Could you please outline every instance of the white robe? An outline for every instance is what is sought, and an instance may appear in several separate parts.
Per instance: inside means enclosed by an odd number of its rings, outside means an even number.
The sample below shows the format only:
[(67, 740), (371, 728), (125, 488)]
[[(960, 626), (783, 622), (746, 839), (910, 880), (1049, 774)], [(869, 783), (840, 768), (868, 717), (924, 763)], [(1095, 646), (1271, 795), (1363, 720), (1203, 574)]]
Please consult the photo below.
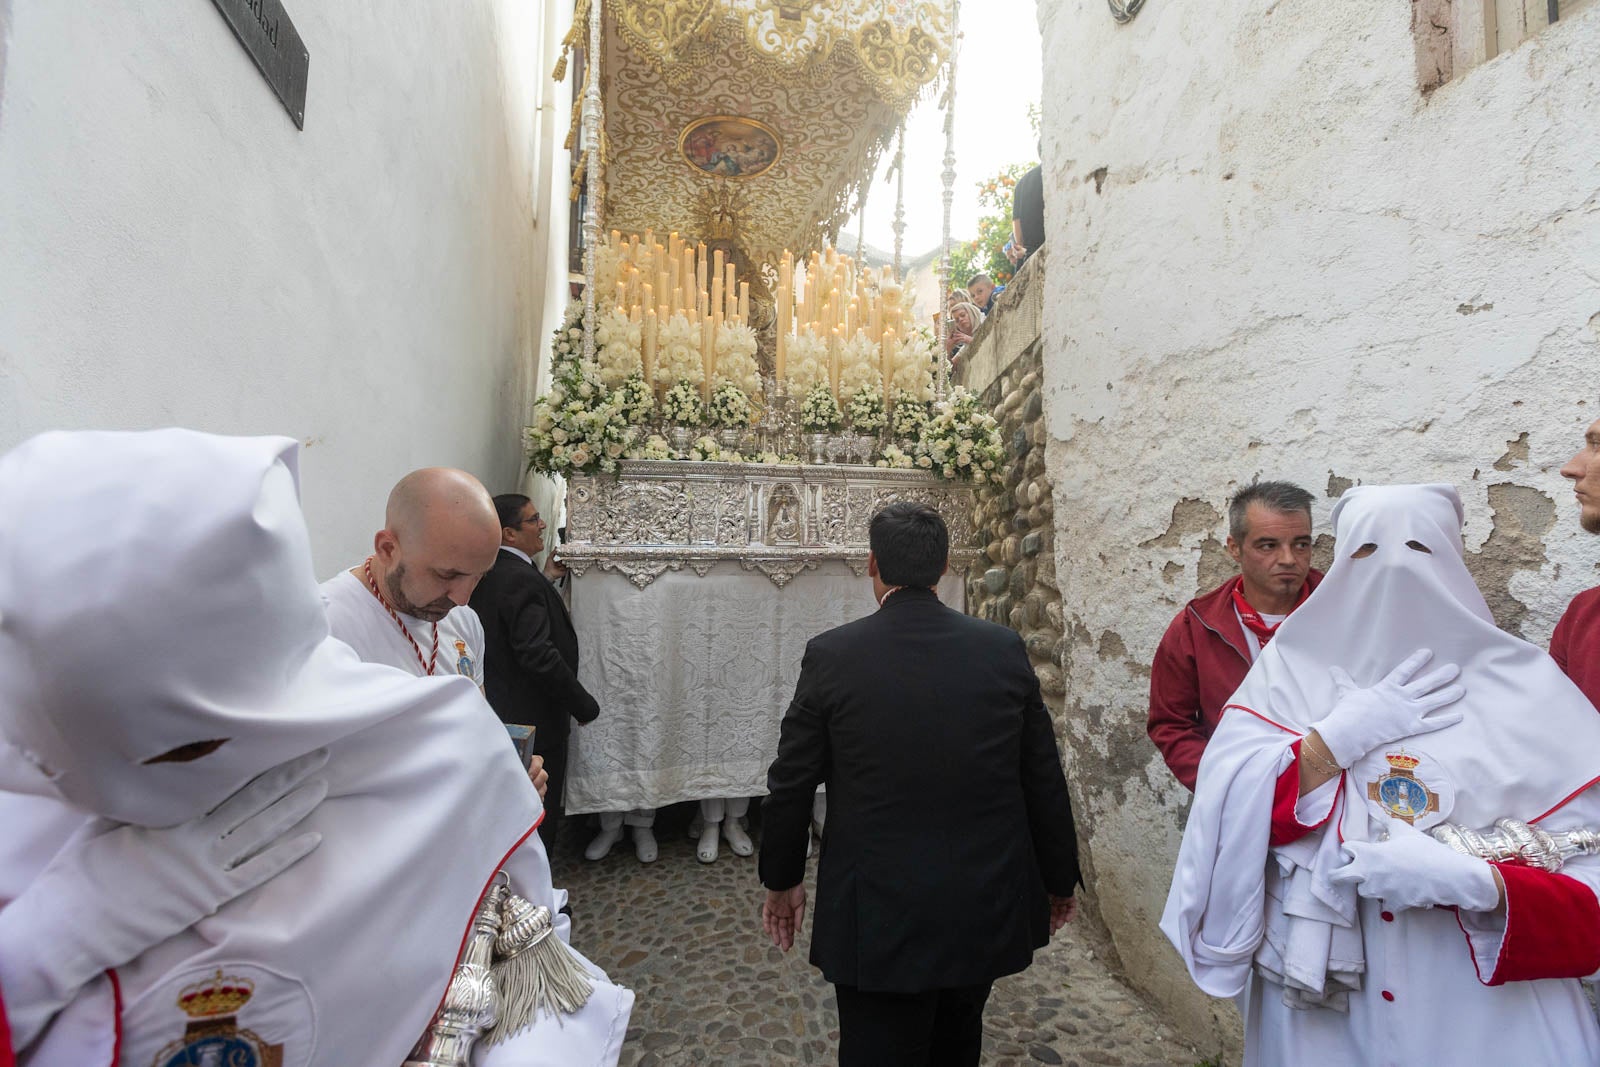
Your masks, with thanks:
[[(1358, 917), (1365, 967), (1359, 990), (1347, 994), (1347, 1010), (1288, 1007), (1283, 986), (1251, 966), (1266, 937), (1267, 864), (1279, 862), (1282, 851), (1267, 844), (1274, 788), (1281, 768), (1297, 774), (1289, 747), (1298, 737), (1241, 710), (1231, 709), (1208, 745), (1164, 923), (1200, 988), (1218, 997), (1246, 993), (1246, 1067), (1324, 1067), (1343, 1064), (1406, 1067), (1496, 1065), (1512, 1062), (1542, 1065), (1600, 1064), (1600, 1030), (1577, 979), (1519, 980), (1489, 987), (1500, 961), (1503, 934), (1525, 917), (1514, 892), (1504, 919), (1442, 909), (1386, 911), (1380, 902), (1361, 898)], [(1541, 824), (1548, 829), (1600, 825), (1600, 791), (1589, 789)], [(1600, 892), (1600, 856), (1572, 860), (1561, 872)], [(1326, 813), (1331, 790), (1302, 799), (1296, 815), (1308, 824)], [(1337, 820), (1331, 819), (1288, 850), (1319, 849), (1337, 832)], [(1550, 903), (1535, 899), (1528, 909), (1552, 919)], [(1584, 916), (1570, 915), (1575, 936)]]
[[(1381, 820), (1402, 816), (1421, 830), (1445, 820), (1477, 831), (1506, 816), (1553, 830), (1600, 826), (1600, 716), (1541, 650), (1498, 630), (1463, 562), (1460, 501), (1447, 485), (1353, 488), (1335, 509), (1336, 559), (1317, 591), (1283, 623), (1231, 701), (1203, 756), (1162, 926), (1200, 988), (1213, 996), (1245, 997), (1247, 1063), (1283, 1067), (1337, 1064), (1600, 1064), (1600, 1030), (1576, 977), (1600, 965), (1600, 856), (1572, 859), (1559, 875), (1502, 866), (1507, 906), (1490, 914), (1439, 909), (1390, 910), (1329, 877), (1347, 860), (1341, 841), (1370, 841)], [(1373, 686), (1419, 645), (1461, 668), (1460, 722), (1374, 749), (1334, 781), (1301, 798), (1293, 746), (1339, 702), (1330, 666), (1347, 669), (1357, 685)], [(1281, 775), (1286, 808), (1275, 814)]]

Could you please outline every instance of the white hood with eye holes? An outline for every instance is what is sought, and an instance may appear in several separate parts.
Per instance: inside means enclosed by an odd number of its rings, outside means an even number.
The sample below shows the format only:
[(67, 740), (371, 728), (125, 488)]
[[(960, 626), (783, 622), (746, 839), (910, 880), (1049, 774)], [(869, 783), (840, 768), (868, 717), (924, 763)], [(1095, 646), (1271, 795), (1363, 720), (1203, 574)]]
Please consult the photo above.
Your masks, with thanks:
[(1451, 708), (1465, 714), (1460, 723), (1369, 754), (1349, 771), (1343, 836), (1365, 839), (1363, 808), (1378, 816), (1383, 810), (1366, 802), (1370, 784), (1391, 773), (1390, 755), (1422, 759), (1416, 777), (1433, 784), (1439, 807), (1416, 819), (1420, 828), (1445, 820), (1481, 829), (1506, 816), (1528, 821), (1544, 816), (1600, 776), (1600, 714), (1543, 650), (1499, 629), (1465, 565), (1461, 533), (1463, 511), (1454, 487), (1437, 484), (1354, 488), (1333, 509), (1337, 558), (1314, 593), (1280, 628), (1230, 702), (1302, 734), (1331, 710), (1339, 695), (1328, 669), (1342, 666), (1359, 686), (1374, 685), (1417, 648), (1432, 649), (1433, 659), (1424, 672), (1450, 662), (1460, 667), (1465, 696)]
[[(1283, 623), (1232, 699), (1205, 752), (1161, 926), (1203, 990), (1229, 997), (1244, 989), (1252, 967), (1292, 993), (1296, 1005), (1343, 1009), (1347, 996), (1363, 987), (1366, 953), (1356, 888), (1328, 877), (1348, 860), (1341, 842), (1370, 839), (1372, 827), (1398, 817), (1423, 830), (1443, 820), (1481, 829), (1506, 816), (1560, 830), (1600, 818), (1585, 789), (1600, 776), (1600, 715), (1543, 650), (1499, 630), (1464, 564), (1460, 499), (1449, 485), (1356, 487), (1335, 507), (1336, 560), (1312, 595)], [(1321, 792), (1306, 797), (1312, 818), (1332, 800), (1331, 818), (1324, 828), (1284, 845), (1268, 846), (1275, 782), (1289, 763), (1288, 746), (1329, 713), (1340, 695), (1329, 668), (1342, 667), (1363, 687), (1376, 683), (1419, 647), (1433, 650), (1431, 669), (1448, 662), (1460, 666), (1462, 722), (1377, 749), (1348, 769), (1331, 798)]]
[[(13, 749), (0, 763), (5, 788), (41, 793), (40, 783), (87, 812), (146, 827), (176, 824), (209, 810), (257, 774), (275, 765), (376, 724), (407, 705), (390, 680), (350, 664), (347, 650), (331, 639), (313, 574), (308, 534), (298, 501), (296, 441), (279, 437), (226, 437), (170, 428), (142, 433), (60, 432), (41, 434), (0, 457), (0, 738)], [(201, 758), (174, 760), (165, 754), (203, 752), (206, 743), (223, 742)]]

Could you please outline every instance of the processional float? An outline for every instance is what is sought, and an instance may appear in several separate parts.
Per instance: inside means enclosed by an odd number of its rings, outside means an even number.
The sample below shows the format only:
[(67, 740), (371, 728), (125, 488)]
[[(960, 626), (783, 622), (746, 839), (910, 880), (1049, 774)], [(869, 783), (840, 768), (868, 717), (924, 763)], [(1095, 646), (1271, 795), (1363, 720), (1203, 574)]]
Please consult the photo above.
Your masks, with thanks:
[[(805, 638), (873, 608), (865, 576), (868, 518), (888, 501), (913, 499), (934, 505), (950, 524), (954, 575), (973, 559), (975, 487), (998, 479), (1005, 455), (995, 421), (949, 382), (941, 314), (931, 328), (914, 321), (902, 269), (905, 117), (920, 99), (937, 99), (945, 109), (944, 237), (939, 303), (949, 286), (949, 218), (955, 179), (952, 123), (957, 22), (956, 0), (580, 0), (567, 48), (584, 66), (573, 132), (574, 188), (583, 190), (584, 290), (555, 335), (550, 380), (527, 434), (532, 469), (566, 479), (568, 532), (559, 554), (573, 576), (572, 609), (583, 652), (581, 675), (606, 713), (575, 733), (565, 799), (572, 813), (658, 806), (690, 799), (760, 795)], [(833, 247), (841, 225), (864, 204), (879, 164), (892, 151), (897, 164), (894, 262), (872, 266)], [(951, 578), (942, 595), (961, 602), (964, 582)]]

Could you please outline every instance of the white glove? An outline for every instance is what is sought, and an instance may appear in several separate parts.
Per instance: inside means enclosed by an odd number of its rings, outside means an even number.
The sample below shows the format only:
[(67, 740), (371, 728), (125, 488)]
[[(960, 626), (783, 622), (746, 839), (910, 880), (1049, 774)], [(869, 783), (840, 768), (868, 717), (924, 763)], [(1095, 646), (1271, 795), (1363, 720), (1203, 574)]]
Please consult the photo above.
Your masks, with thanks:
[(1377, 824), (1388, 830), (1387, 840), (1368, 842), (1345, 841), (1343, 848), (1353, 859), (1328, 876), (1333, 883), (1354, 883), (1360, 896), (1383, 900), (1387, 905), (1399, 909), (1454, 906), (1471, 911), (1492, 911), (1499, 906), (1501, 890), (1492, 866), (1482, 859), (1463, 855), (1402, 821), (1390, 819)]
[(1342, 668), (1329, 669), (1341, 696), (1327, 716), (1313, 727), (1338, 765), (1346, 769), (1374, 749), (1399, 740), (1455, 724), (1463, 719), (1460, 711), (1431, 716), (1427, 714), (1455, 702), (1465, 694), (1462, 686), (1450, 684), (1460, 675), (1459, 667), (1449, 663), (1418, 679), (1413, 677), (1433, 657), (1430, 650), (1422, 649), (1413, 653), (1380, 682), (1369, 688), (1359, 688)]
[(310, 778), (327, 763), (327, 750), (319, 750), (263, 773), (209, 813), (174, 827), (159, 830), (95, 820), (74, 836), (15, 900), (0, 909), (0, 986), (16, 1050), (26, 1047), (81, 987), (105, 971), (123, 964), (215, 912), (223, 905), (274, 877), (319, 846), (322, 835), (313, 831), (282, 840), (284, 834), (310, 814), (327, 794), (327, 780)]

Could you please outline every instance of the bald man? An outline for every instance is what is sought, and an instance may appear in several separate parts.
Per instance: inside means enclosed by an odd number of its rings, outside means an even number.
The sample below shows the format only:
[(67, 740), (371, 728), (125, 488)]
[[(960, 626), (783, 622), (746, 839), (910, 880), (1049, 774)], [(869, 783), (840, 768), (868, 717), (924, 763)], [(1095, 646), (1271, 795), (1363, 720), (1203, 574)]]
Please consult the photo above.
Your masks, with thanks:
[(491, 496), (471, 474), (449, 468), (424, 468), (402, 477), (388, 497), (384, 528), (375, 533), (373, 554), (320, 586), (333, 635), (354, 648), (363, 660), (390, 665), (420, 676), (460, 673), (483, 688), (483, 631), (477, 616), (466, 606), (474, 587), (495, 562), (500, 544), (499, 523)]

